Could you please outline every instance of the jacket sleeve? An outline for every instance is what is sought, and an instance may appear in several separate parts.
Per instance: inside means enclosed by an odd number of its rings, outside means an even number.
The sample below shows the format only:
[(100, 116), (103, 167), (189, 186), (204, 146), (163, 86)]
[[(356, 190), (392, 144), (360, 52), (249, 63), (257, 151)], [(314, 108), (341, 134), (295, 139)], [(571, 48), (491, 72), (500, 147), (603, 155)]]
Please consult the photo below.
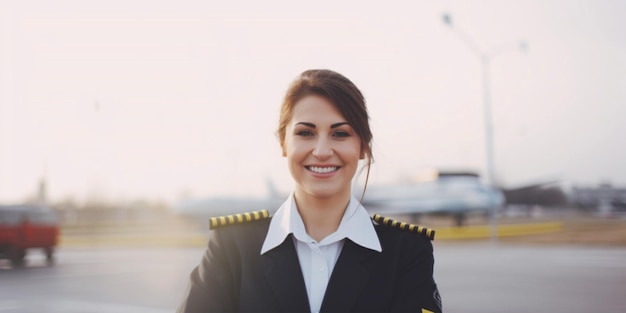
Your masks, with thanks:
[(183, 301), (176, 312), (180, 313), (213, 312), (236, 312), (237, 294), (231, 269), (226, 254), (222, 230), (215, 230), (210, 233), (208, 245), (199, 265), (191, 272), (189, 285), (185, 293)]
[(404, 246), (403, 256), (399, 262), (399, 275), (392, 311), (395, 312), (419, 312), (426, 313), (431, 312), (438, 313), (442, 312), (441, 298), (433, 276), (434, 260), (432, 243), (428, 240), (423, 238), (412, 238)]

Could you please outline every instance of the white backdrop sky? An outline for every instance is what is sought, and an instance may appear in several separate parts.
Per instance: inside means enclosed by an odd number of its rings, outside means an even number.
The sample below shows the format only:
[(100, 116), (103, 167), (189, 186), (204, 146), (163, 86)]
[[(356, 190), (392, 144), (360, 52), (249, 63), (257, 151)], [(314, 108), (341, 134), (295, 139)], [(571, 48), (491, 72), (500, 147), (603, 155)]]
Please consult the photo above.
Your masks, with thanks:
[(307, 68), (331, 68), (347, 76), (359, 86), (368, 100), (375, 140), (374, 184), (402, 179), (427, 168), (459, 168), (485, 171), (483, 99), (479, 59), (450, 28), (442, 23), (441, 14), (449, 11), (455, 24), (485, 50), (526, 40), (529, 46), (527, 54), (513, 51), (497, 55), (491, 65), (496, 175), (503, 184), (512, 186), (545, 179), (560, 179), (580, 184), (594, 184), (605, 181), (626, 185), (626, 33), (626, 1), (561, 0), (539, 1), (262, 1), (0, 1), (0, 202), (16, 201), (35, 192), (37, 181), (45, 174), (51, 199), (102, 197), (113, 199), (149, 198), (175, 201), (182, 193), (198, 197), (223, 194), (264, 195), (268, 178), (275, 182), (278, 188), (287, 192), (293, 186), (274, 134), (282, 95), (293, 78)]

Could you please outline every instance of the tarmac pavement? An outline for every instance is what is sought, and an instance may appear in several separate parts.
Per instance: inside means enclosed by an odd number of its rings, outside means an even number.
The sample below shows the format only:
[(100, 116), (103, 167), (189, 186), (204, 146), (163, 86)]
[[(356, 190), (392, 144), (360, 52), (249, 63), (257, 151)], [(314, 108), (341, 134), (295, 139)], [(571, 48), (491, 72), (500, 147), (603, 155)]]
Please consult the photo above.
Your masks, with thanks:
[[(435, 242), (435, 277), (441, 293), (445, 312), (459, 313), (498, 312), (553, 312), (626, 312), (626, 247), (535, 246), (482, 242)], [(42, 253), (29, 254), (26, 267), (13, 269), (6, 262), (0, 261), (0, 313), (34, 312), (67, 313), (133, 312), (150, 313), (173, 312), (180, 301), (186, 286), (189, 273), (198, 263), (204, 248), (175, 248), (169, 247), (151, 248), (63, 247), (58, 250), (56, 265), (47, 266)]]

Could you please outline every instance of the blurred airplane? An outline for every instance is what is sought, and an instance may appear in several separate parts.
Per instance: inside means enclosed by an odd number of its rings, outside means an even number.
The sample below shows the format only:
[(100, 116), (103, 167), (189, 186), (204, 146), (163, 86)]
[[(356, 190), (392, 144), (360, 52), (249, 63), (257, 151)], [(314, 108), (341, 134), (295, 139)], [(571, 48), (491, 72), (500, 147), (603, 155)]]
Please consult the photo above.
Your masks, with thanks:
[[(398, 184), (368, 186), (361, 202), (370, 213), (377, 213), (383, 215), (408, 214), (417, 219), (423, 214), (444, 214), (453, 216), (456, 224), (460, 226), (464, 224), (469, 213), (486, 213), (499, 208), (504, 204), (504, 194), (498, 189), (487, 186), (481, 183), (478, 174), (470, 172), (447, 172), (437, 171), (428, 176), (431, 178), (424, 181)], [(360, 198), (361, 191), (354, 196)]]
[[(437, 172), (435, 179), (429, 181), (403, 184), (381, 185), (368, 186), (364, 196), (361, 202), (370, 213), (384, 215), (409, 214), (415, 219), (424, 214), (448, 214), (454, 216), (457, 225), (463, 225), (469, 213), (486, 213), (493, 209), (500, 208), (504, 202), (504, 197), (501, 191), (487, 186), (481, 183), (477, 174), (468, 172)], [(285, 200), (288, 195), (279, 193), (270, 181), (267, 182), (269, 192), (267, 197), (218, 197), (185, 201), (174, 206), (174, 211), (183, 216), (202, 219), (208, 221), (210, 217), (220, 216), (265, 209), (272, 213), (276, 211)], [(353, 193), (357, 199), (361, 199), (362, 191), (357, 190)]]
[(278, 192), (275, 188), (272, 182), (267, 180), (268, 195), (265, 197), (247, 197), (235, 196), (215, 197), (200, 199), (182, 201), (173, 207), (173, 211), (181, 216), (204, 219), (207, 223), (211, 217), (221, 216), (260, 210), (267, 210), (271, 213), (277, 210), (287, 197), (287, 195)]

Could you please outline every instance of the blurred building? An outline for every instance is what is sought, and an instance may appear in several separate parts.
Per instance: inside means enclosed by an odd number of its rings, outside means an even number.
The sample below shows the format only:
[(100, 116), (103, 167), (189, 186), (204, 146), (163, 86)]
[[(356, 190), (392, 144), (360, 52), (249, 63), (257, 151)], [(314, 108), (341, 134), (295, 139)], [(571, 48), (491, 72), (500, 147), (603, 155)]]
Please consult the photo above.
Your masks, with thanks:
[(533, 206), (550, 207), (564, 207), (569, 206), (570, 201), (560, 185), (555, 182), (545, 182), (547, 183), (534, 184), (516, 188), (507, 188), (503, 189), (507, 205), (527, 206), (529, 207)]
[(602, 214), (610, 214), (613, 212), (626, 212), (626, 188), (613, 187), (611, 184), (606, 183), (593, 187), (572, 187), (571, 200), (572, 204), (580, 208), (588, 210), (596, 210)]

